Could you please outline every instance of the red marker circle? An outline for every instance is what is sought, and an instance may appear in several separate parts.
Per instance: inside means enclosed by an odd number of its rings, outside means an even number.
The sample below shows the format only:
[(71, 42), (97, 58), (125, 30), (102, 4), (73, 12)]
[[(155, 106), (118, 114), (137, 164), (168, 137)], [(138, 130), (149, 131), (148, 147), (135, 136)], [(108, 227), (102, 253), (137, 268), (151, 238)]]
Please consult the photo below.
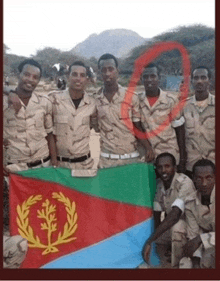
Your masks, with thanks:
[[(149, 139), (157, 135), (165, 129), (169, 125), (170, 121), (170, 116), (175, 118), (185, 105), (189, 90), (190, 65), (189, 55), (186, 49), (181, 43), (175, 42), (169, 41), (171, 42), (164, 42), (158, 43), (153, 46), (135, 61), (135, 67), (126, 92), (125, 97), (121, 106), (121, 115), (123, 120), (125, 124), (132, 134), (136, 136), (140, 139), (144, 139), (148, 138)], [(132, 99), (134, 94), (134, 90), (136, 87), (142, 73), (145, 67), (156, 58), (164, 52), (170, 51), (176, 49), (178, 49), (181, 54), (182, 58), (182, 62), (183, 74), (184, 78), (183, 91), (182, 90), (179, 103), (175, 106), (167, 117), (167, 119), (154, 130), (149, 131), (146, 133), (142, 132), (135, 127), (134, 127), (132, 122), (129, 116), (129, 108), (131, 107)]]

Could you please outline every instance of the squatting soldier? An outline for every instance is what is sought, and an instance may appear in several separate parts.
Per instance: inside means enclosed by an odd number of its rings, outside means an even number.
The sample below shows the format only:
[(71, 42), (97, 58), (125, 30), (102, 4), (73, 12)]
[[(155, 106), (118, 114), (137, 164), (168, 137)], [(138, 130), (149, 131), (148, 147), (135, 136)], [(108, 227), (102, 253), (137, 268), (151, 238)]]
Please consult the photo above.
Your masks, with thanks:
[[(187, 232), (189, 240), (184, 247), (184, 255), (192, 260), (190, 264), (188, 259), (188, 268), (215, 268), (215, 166), (211, 160), (203, 159), (196, 162), (193, 167), (193, 179), (196, 189), (196, 198), (188, 202), (185, 207), (185, 211), (187, 227)], [(180, 267), (186, 267), (186, 258), (183, 258), (180, 262)]]
[[(184, 174), (178, 173), (176, 171), (176, 161), (174, 156), (169, 153), (162, 153), (156, 157), (156, 169), (159, 176), (159, 179), (157, 183), (157, 192), (154, 201), (154, 209), (155, 231), (147, 241), (143, 250), (143, 258), (148, 264), (149, 260), (149, 256), (152, 242), (156, 242), (159, 244), (167, 244), (168, 248), (171, 243), (171, 266), (177, 268), (180, 260), (183, 256), (183, 251), (182, 247), (186, 242), (186, 223), (184, 219), (185, 204), (190, 200), (195, 199), (195, 188), (191, 179)], [(161, 212), (165, 211), (166, 218), (161, 222)]]

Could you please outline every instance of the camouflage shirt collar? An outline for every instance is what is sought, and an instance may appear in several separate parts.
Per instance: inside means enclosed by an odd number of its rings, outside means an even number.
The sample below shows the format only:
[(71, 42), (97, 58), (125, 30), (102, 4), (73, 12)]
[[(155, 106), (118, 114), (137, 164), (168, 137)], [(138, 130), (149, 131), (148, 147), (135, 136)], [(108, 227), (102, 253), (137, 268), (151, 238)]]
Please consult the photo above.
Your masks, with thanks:
[[(210, 93), (209, 92), (208, 99), (208, 105), (215, 105), (215, 96)], [(191, 99), (191, 103), (195, 105), (196, 105), (196, 98), (194, 94)]]

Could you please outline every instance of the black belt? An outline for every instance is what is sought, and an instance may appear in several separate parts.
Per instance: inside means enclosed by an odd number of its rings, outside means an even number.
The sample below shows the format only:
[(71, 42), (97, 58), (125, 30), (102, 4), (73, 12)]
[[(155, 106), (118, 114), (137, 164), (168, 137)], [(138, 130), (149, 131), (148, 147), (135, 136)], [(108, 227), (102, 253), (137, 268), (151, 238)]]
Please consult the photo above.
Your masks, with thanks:
[[(48, 159), (49, 161), (51, 157), (49, 156), (41, 160), (38, 160), (34, 162), (26, 163), (29, 168), (37, 166), (48, 161)], [(12, 163), (8, 162), (8, 165), (13, 164), (15, 163)], [(17, 163), (22, 163), (20, 162), (19, 162)]]
[(70, 159), (71, 158), (57, 156), (57, 160), (63, 162), (67, 162), (71, 163), (82, 162), (89, 158), (90, 158), (91, 154), (90, 156), (90, 152), (87, 154), (89, 155), (85, 155), (81, 157)]

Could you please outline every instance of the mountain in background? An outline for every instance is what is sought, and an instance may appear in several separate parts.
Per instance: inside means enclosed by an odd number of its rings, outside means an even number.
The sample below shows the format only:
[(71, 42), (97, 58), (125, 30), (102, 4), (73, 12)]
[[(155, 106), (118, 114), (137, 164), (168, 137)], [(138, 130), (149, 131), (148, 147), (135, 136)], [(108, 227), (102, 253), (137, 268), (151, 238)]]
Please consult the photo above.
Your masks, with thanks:
[[(138, 46), (134, 48), (126, 58), (124, 58), (121, 64), (121, 68), (125, 71), (133, 72), (134, 63), (136, 59), (154, 45), (155, 43), (162, 42), (172, 41), (181, 43), (187, 50), (188, 52), (191, 64), (191, 68), (201, 65), (208, 66), (214, 73), (215, 67), (215, 29), (213, 28), (198, 24), (197, 25), (185, 26), (181, 26), (176, 28), (172, 30), (161, 34), (152, 38), (143, 44)], [(164, 74), (170, 73), (182, 72), (182, 59), (180, 53), (176, 50), (171, 50), (173, 51), (166, 52), (160, 55), (154, 62), (158, 64)]]
[(145, 43), (147, 39), (142, 37), (135, 32), (130, 30), (124, 29), (115, 29), (111, 30), (107, 30), (99, 34), (93, 34), (89, 36), (86, 40), (80, 43), (70, 51), (74, 54), (82, 56), (86, 58), (90, 58), (93, 57), (98, 58), (105, 53), (110, 53), (119, 58), (124, 57), (129, 54), (129, 53), (133, 48), (141, 45)]
[[(213, 28), (202, 25), (193, 25), (189, 26), (182, 26), (156, 36), (150, 39), (144, 39), (132, 31), (119, 29), (104, 31), (99, 35), (93, 34), (83, 42), (94, 41), (94, 42), (85, 47), (89, 52), (88, 58), (83, 56), (81, 53), (74, 53), (74, 49), (64, 52), (58, 49), (47, 47), (42, 50), (38, 50), (33, 59), (37, 60), (42, 66), (43, 70), (42, 77), (47, 78), (54, 76), (52, 66), (56, 63), (60, 63), (65, 66), (70, 64), (77, 60), (83, 60), (86, 64), (90, 66), (98, 73), (97, 60), (100, 56), (106, 52), (112, 53), (119, 58), (119, 65), (120, 77), (125, 80), (121, 85), (127, 85), (134, 68), (134, 63), (138, 57), (158, 42), (162, 42), (173, 41), (181, 43), (186, 48), (189, 55), (191, 65), (191, 69), (199, 65), (204, 65), (210, 68), (213, 74), (212, 85), (215, 85), (215, 29)], [(161, 70), (161, 73), (165, 75), (182, 75), (182, 59), (179, 52), (175, 50), (163, 53), (155, 59), (154, 63), (157, 63)], [(4, 44), (3, 53), (3, 66), (4, 74), (10, 76), (17, 75), (18, 71), (17, 67), (24, 57), (6, 53), (11, 47)], [(132, 46), (130, 34), (132, 34), (136, 39), (134, 40), (137, 45), (138, 39), (142, 38), (143, 42), (135, 47)], [(124, 55), (122, 58), (122, 54), (121, 50), (124, 50)], [(105, 38), (101, 41), (100, 37)]]

